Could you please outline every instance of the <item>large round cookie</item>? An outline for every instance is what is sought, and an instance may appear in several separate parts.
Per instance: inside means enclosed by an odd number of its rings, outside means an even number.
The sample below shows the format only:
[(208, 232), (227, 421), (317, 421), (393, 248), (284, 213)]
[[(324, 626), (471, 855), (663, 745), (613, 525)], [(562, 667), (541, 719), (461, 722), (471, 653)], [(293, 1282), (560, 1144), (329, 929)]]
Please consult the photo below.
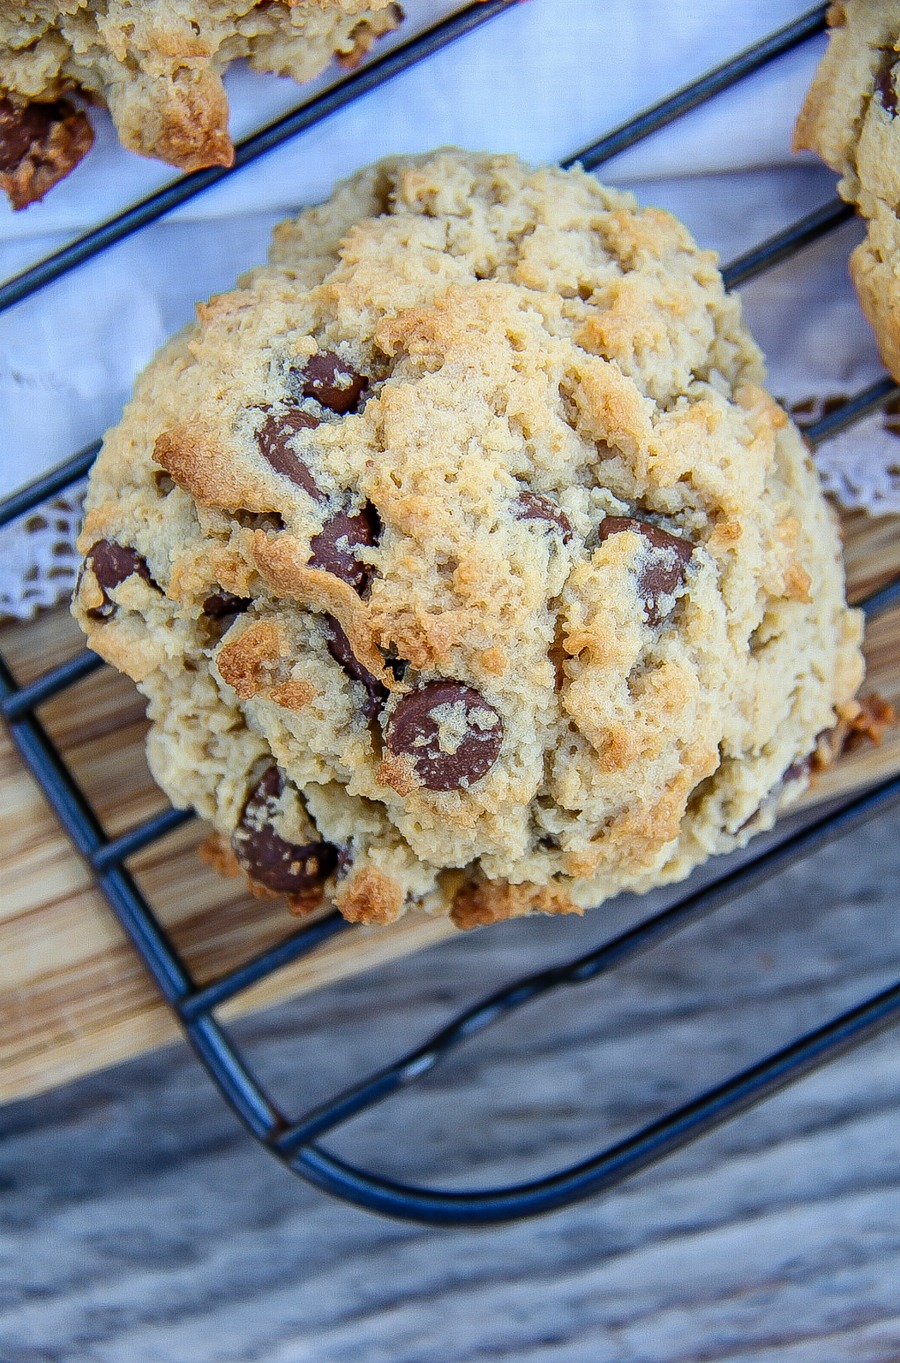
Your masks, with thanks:
[(107, 104), (124, 146), (186, 169), (231, 164), (235, 152), (228, 131), (228, 104), (221, 74), (231, 61), (244, 57), (257, 69), (308, 80), (320, 72), (335, 54), (345, 65), (354, 65), (377, 37), (395, 27), (403, 14), (395, 0), (29, 0), (23, 4), (0, 3), (0, 183), (18, 208), (38, 199), (85, 154), (92, 142), (87, 117), (60, 95), (71, 89)]
[(864, 312), (874, 329), (885, 365), (900, 380), (900, 115), (900, 0), (839, 0), (828, 7), (829, 44), (799, 116), (794, 135), (794, 148), (815, 150), (841, 177), (838, 188), (842, 197), (855, 204), (868, 223), (867, 237), (851, 254), (850, 269)]
[(343, 184), (330, 201), (277, 228), (269, 265), (198, 309), (198, 319), (151, 364), (92, 473), (75, 612), (96, 651), (134, 678), (149, 699), (151, 768), (176, 805), (194, 804), (259, 889), (288, 894), (298, 910), (331, 899), (349, 919), (383, 923), (419, 905), (466, 926), (532, 911), (571, 912), (617, 892), (677, 879), (711, 853), (743, 842), (805, 784), (804, 757), (850, 703), (861, 677), (860, 615), (845, 608), (839, 538), (800, 435), (761, 386), (762, 363), (709, 253), (698, 250), (683, 225), (578, 171), (532, 170), (512, 158), (448, 151), (380, 163)]

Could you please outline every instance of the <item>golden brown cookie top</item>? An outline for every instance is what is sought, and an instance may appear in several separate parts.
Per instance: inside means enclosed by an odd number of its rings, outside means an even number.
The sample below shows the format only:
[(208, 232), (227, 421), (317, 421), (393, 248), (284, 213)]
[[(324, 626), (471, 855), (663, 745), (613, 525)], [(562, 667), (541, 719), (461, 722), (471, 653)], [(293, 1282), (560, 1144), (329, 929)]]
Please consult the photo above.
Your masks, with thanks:
[[(474, 924), (537, 909), (564, 913), (620, 889), (678, 877), (711, 850), (729, 844), (859, 684), (858, 618), (844, 608), (837, 536), (798, 433), (761, 386), (761, 360), (708, 252), (699, 251), (682, 225), (577, 171), (532, 170), (511, 157), (445, 152), (384, 162), (340, 186), (330, 201), (277, 228), (270, 263), (198, 309), (198, 319), (152, 363), (92, 474), (77, 613), (95, 649), (136, 678), (150, 699), (152, 766), (165, 789), (215, 822), (257, 884), (267, 885), (248, 850), (247, 825), (272, 824), (259, 782), (278, 782), (276, 872), (311, 878), (354, 919), (381, 921), (416, 902)], [(309, 825), (332, 851), (312, 857)]]

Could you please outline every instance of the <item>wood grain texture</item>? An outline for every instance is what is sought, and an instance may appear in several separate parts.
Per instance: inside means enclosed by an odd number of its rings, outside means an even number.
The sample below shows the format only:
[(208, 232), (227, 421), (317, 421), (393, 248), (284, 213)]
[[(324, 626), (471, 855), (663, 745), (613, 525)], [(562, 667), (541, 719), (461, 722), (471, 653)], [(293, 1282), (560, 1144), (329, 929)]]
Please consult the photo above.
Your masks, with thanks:
[[(31, 778), (24, 771), (5, 730), (0, 735), (0, 883), (0, 1101), (36, 1092), (174, 1039), (177, 1028)], [(197, 977), (203, 983), (278, 940), (295, 926), (280, 903), (252, 899), (238, 882), (221, 879), (198, 862), (196, 847), (206, 831), (192, 823), (132, 859), (137, 879)], [(165, 806), (145, 763), (143, 703), (128, 680), (105, 668), (44, 706), (40, 715), (111, 834), (119, 834)], [(443, 921), (411, 917), (385, 929), (354, 929), (250, 989), (222, 1011), (230, 1017), (322, 986), (450, 937), (456, 930)], [(900, 538), (896, 519), (853, 515), (845, 519), (846, 549), (852, 596), (858, 598), (900, 571)], [(0, 645), (23, 683), (70, 656), (80, 647), (80, 635), (66, 612), (53, 612), (26, 626), (6, 627), (0, 634)], [(808, 799), (828, 797), (900, 769), (900, 731), (893, 731), (880, 748), (867, 747), (849, 756), (818, 782)], [(869, 686), (900, 705), (900, 634), (895, 613), (873, 624), (867, 639)]]
[[(441, 1363), (891, 1363), (900, 1358), (900, 1051), (895, 1030), (602, 1198), (539, 1221), (481, 1231), (442, 1231), (390, 1223), (342, 1206), (293, 1179), (252, 1145), (181, 1044), (4, 1109), (0, 1164), (0, 1358), (7, 1363)], [(326, 1140), (330, 1149), (382, 1171), (433, 1184), (471, 1187), (531, 1176), (581, 1157), (889, 983), (900, 957), (900, 918), (895, 909), (900, 857), (895, 818), (883, 818), (603, 980), (559, 994), (489, 1031), (415, 1087)], [(418, 1042), (458, 1009), (520, 974), (588, 948), (649, 907), (632, 899), (612, 905), (606, 920), (513, 922), (421, 952), (413, 971), (401, 960), (233, 1024), (236, 1037), (279, 1100), (297, 1112)]]

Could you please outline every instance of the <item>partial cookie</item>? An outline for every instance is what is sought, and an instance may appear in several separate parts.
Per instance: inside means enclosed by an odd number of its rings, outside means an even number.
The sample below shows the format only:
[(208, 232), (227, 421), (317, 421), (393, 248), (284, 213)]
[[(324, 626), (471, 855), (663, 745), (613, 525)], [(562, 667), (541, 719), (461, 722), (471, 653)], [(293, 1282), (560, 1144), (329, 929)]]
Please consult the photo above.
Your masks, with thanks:
[(353, 67), (378, 37), (396, 27), (403, 14), (394, 0), (178, 0), (104, 0), (32, 0), (24, 5), (0, 5), (0, 183), (17, 209), (37, 199), (82, 157), (92, 141), (87, 117), (59, 96), (71, 91), (107, 104), (124, 146), (188, 170), (214, 165), (230, 165), (235, 152), (228, 131), (228, 105), (220, 75), (232, 60), (245, 57), (257, 69), (309, 81), (335, 56), (342, 65)]
[(216, 862), (244, 870), (259, 893), (285, 894), (299, 912), (325, 899), (354, 921), (383, 923), (420, 907), (467, 927), (529, 912), (574, 913), (626, 888), (641, 890), (682, 877), (711, 853), (741, 845), (805, 788), (818, 734), (858, 711), (860, 613), (846, 609), (838, 534), (800, 435), (762, 386), (762, 361), (715, 266), (678, 221), (576, 171), (532, 170), (511, 157), (445, 152), (381, 162), (340, 186), (330, 201), (277, 228), (269, 264), (209, 303), (152, 363), (93, 469), (81, 550), (86, 558), (73, 609), (94, 650), (133, 677), (149, 700), (151, 768), (176, 805), (192, 805), (217, 829)]
[(900, 379), (900, 156), (900, 0), (840, 0), (829, 7), (829, 44), (798, 118), (794, 139), (795, 149), (811, 149), (842, 177), (837, 188), (843, 198), (855, 204), (868, 223), (867, 239), (851, 254), (851, 271), (864, 312), (874, 328), (884, 362), (896, 379)]

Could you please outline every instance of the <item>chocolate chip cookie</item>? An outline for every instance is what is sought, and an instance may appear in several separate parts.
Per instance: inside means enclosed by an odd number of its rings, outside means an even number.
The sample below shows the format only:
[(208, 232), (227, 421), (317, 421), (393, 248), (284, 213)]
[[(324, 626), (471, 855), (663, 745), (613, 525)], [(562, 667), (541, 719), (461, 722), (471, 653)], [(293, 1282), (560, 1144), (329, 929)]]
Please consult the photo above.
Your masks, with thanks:
[(220, 74), (233, 59), (246, 58), (256, 69), (307, 80), (319, 73), (335, 55), (343, 66), (355, 66), (376, 38), (396, 27), (403, 13), (394, 0), (178, 0), (64, 0), (31, 0), (26, 4), (0, 5), (0, 183), (17, 209), (37, 200), (81, 159), (92, 143), (87, 115), (67, 97), (69, 91), (107, 105), (124, 146), (188, 170), (232, 163), (234, 150), (228, 131), (228, 105)]
[(513, 158), (446, 151), (376, 164), (276, 231), (269, 264), (208, 303), (147, 369), (119, 426), (109, 433), (92, 475), (74, 610), (94, 650), (133, 677), (149, 700), (151, 768), (176, 805), (192, 805), (215, 826), (217, 862), (244, 872), (260, 894), (285, 894), (298, 912), (328, 900), (350, 920), (383, 924), (412, 909), (449, 914), (462, 928), (534, 911), (574, 913), (625, 888), (642, 890), (683, 876), (708, 854), (741, 844), (805, 787), (818, 734), (852, 713), (861, 672), (859, 613), (846, 609), (838, 535), (799, 432), (762, 386), (762, 361), (710, 253), (699, 250), (682, 224), (577, 170), (530, 169)]
[(795, 149), (813, 149), (841, 178), (837, 187), (843, 199), (856, 205), (868, 224), (867, 238), (851, 254), (850, 268), (863, 310), (874, 329), (885, 364), (896, 378), (900, 379), (900, 121), (900, 0), (838, 0), (828, 8), (829, 44), (799, 116), (794, 135)]

